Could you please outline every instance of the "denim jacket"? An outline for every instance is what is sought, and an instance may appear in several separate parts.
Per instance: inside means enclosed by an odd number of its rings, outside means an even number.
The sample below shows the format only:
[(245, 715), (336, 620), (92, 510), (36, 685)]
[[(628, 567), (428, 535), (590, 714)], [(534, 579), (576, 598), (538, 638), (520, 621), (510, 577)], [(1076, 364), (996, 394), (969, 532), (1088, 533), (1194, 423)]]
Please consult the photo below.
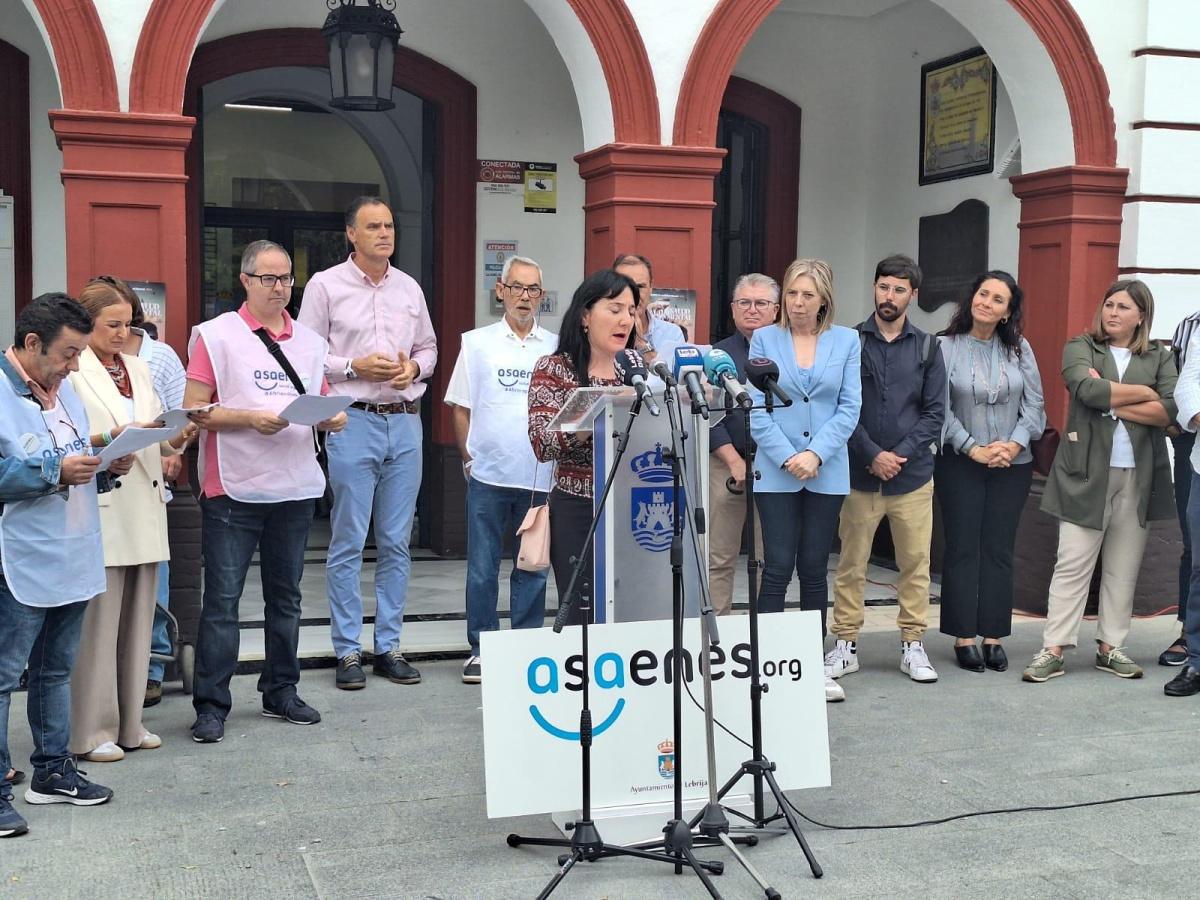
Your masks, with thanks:
[[(4, 503), (26, 500), (52, 493), (60, 489), (62, 457), (58, 456), (24, 459), (0, 456), (0, 509)], [(17, 395), (36, 402), (29, 387), (13, 367), (4, 354), (0, 351), (0, 369)], [(107, 473), (97, 474), (97, 491), (102, 493), (112, 489)], [(0, 422), (0, 428), (9, 427), (9, 423)]]

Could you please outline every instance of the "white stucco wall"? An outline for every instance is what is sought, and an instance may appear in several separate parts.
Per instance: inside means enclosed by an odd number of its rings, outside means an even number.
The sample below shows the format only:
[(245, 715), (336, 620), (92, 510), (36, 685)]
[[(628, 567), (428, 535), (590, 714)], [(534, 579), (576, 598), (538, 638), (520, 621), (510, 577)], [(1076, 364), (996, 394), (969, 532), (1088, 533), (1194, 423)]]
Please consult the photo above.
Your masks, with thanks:
[[(579, 112), (570, 74), (541, 21), (523, 0), (491, 0), (485, 5), (465, 0), (403, 4), (396, 9), (404, 33), (402, 44), (451, 68), (476, 86), (478, 107), (478, 158), (549, 162), (558, 164), (558, 212), (552, 215), (524, 213), (520, 196), (478, 196), (478, 240), (517, 238), (521, 252), (542, 262), (547, 289), (558, 291), (560, 311), (584, 274), (583, 184), (573, 157), (584, 150)], [(318, 27), (323, 20), (324, 6), (298, 5), (290, 0), (256, 0), (255, 4), (224, 3), (201, 39), (206, 41), (246, 31), (284, 27)], [(479, 269), (473, 299), (478, 324), (494, 321)], [(557, 316), (542, 322), (557, 329)]]
[[(62, 158), (49, 123), (48, 110), (60, 108), (62, 104), (56, 72), (40, 27), (19, 3), (11, 3), (0, 17), (0, 38), (26, 53), (30, 59), (30, 123), (31, 147), (33, 294), (66, 289), (65, 228), (64, 193), (60, 178)], [(12, 300), (6, 297), (3, 301), (11, 308)], [(12, 339), (6, 331), (2, 340)]]
[[(866, 317), (872, 307), (870, 285), (875, 263), (890, 252), (905, 252), (917, 257), (919, 217), (948, 211), (964, 199), (977, 198), (988, 204), (990, 212), (989, 265), (1016, 270), (1019, 205), (1007, 180), (984, 175), (924, 186), (918, 184), (920, 117), (920, 67), (925, 63), (977, 45), (973, 36), (934, 3), (917, 0), (872, 16), (856, 18), (777, 11), (767, 20), (743, 53), (735, 73), (785, 95), (802, 108), (798, 255), (826, 258), (834, 268), (839, 321), (849, 325)], [(1001, 89), (997, 102), (996, 151), (998, 161), (1017, 133), (1008, 95)], [(933, 316), (917, 311), (913, 317), (919, 324), (941, 326), (950, 313), (948, 306)]]

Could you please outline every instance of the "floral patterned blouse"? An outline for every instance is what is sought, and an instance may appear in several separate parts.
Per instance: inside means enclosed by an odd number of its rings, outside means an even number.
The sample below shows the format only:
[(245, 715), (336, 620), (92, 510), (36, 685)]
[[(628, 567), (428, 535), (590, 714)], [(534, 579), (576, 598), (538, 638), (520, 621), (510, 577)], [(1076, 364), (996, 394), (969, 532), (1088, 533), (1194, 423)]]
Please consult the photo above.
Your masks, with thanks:
[[(566, 354), (552, 354), (539, 358), (532, 373), (528, 395), (529, 422), (528, 431), (535, 456), (542, 462), (557, 462), (552, 489), (588, 500), (593, 497), (593, 449), (591, 440), (582, 440), (574, 434), (547, 430), (549, 423), (562, 408), (572, 392), (580, 386), (573, 364)], [(620, 380), (590, 377), (588, 386), (620, 386)]]

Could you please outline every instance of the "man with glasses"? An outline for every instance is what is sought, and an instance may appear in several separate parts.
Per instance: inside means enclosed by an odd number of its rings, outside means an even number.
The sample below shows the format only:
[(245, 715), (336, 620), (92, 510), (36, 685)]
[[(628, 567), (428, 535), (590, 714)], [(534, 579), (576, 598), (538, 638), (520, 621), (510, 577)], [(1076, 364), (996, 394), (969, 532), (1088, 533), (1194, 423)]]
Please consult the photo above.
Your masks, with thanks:
[[(264, 609), (265, 665), (258, 681), (263, 715), (303, 726), (320, 722), (320, 714), (298, 696), (299, 667), (298, 650), (305, 549), (317, 499), (325, 493), (325, 478), (318, 463), (313, 429), (281, 419), (279, 413), (301, 393), (324, 393), (325, 340), (287, 314), (294, 278), (290, 256), (279, 245), (261, 239), (248, 245), (242, 257), (240, 279), (247, 296), (242, 307), (196, 326), (190, 341), (184, 405), (191, 408), (220, 403), (215, 409), (191, 414), (201, 428), (199, 470), (202, 493), (204, 585), (195, 661), (193, 703), (197, 716), (191, 732), (197, 743), (217, 743), (224, 738), (224, 723), (232, 707), (230, 684), (238, 659), (239, 637), (238, 606), (252, 558), (259, 551)], [(345, 412), (316, 425), (331, 434), (346, 426)]]
[(364, 688), (366, 680), (362, 665), (363, 602), (360, 585), (363, 550), (373, 518), (377, 560), (375, 575), (374, 673), (400, 684), (418, 684), (421, 673), (402, 656), (400, 641), (411, 564), (409, 541), (422, 474), (422, 429), (419, 403), (437, 361), (436, 338), (419, 283), (389, 264), (395, 248), (395, 226), (391, 211), (379, 197), (359, 197), (346, 210), (346, 235), (354, 250), (346, 261), (313, 276), (306, 287), (299, 319), (329, 342), (325, 371), (334, 393), (353, 397), (346, 431), (328, 442), (328, 468), (333, 501), (327, 580), (333, 648), (338, 659), (335, 685), (344, 691)]
[[(495, 290), (505, 309), (501, 321), (463, 334), (461, 348), (444, 401), (452, 406), (455, 434), (467, 483), (467, 530), (468, 534), (466, 598), (467, 631), (470, 653), (462, 672), (463, 683), (481, 683), (480, 632), (498, 630), (498, 580), (505, 536), (513, 536), (530, 506), (545, 504), (553, 466), (537, 464), (528, 437), (527, 397), (531, 372), (538, 358), (556, 351), (558, 337), (536, 324), (543, 291), (541, 267), (532, 259), (514, 255), (505, 262)], [(515, 562), (510, 579), (510, 619), (512, 628), (540, 628), (545, 618), (546, 572), (528, 572), (517, 568)]]
[(842, 506), (839, 532), (841, 549), (835, 583), (835, 599), (832, 631), (836, 637), (835, 648), (825, 657), (826, 677), (835, 679), (858, 670), (857, 639), (865, 618), (865, 583), (874, 535), (882, 518), (888, 518), (899, 573), (897, 625), (901, 633), (901, 670), (914, 682), (935, 683), (938, 677), (923, 647), (929, 604), (934, 459), (945, 416), (947, 380), (943, 359), (934, 336), (912, 325), (906, 311), (917, 296), (923, 274), (915, 261), (905, 255), (892, 255), (877, 263), (874, 280), (875, 314), (857, 326), (862, 344), (862, 404), (860, 420), (849, 442), (851, 492)]
[(106, 589), (95, 478), (100, 460), (91, 454), (86, 410), (65, 377), (79, 368), (78, 355), (87, 347), (93, 321), (83, 307), (65, 294), (45, 294), (33, 300), (16, 317), (16, 343), (0, 356), (0, 544), (4, 550), (0, 562), (0, 838), (26, 833), (28, 823), (12, 808), (13, 786), (25, 777), (12, 767), (7, 738), (11, 695), (28, 665), (28, 718), (34, 741), (33, 777), (24, 799), (31, 804), (68, 803), (85, 807), (108, 802), (114, 792), (82, 777), (69, 750), (70, 679), (87, 602)]
[[(748, 436), (741, 411), (734, 411), (710, 428), (709, 582), (711, 601), (718, 615), (728, 614), (731, 610), (735, 566), (741, 551), (746, 508), (744, 493), (746, 473), (744, 457)], [(713, 346), (732, 356), (740, 379), (744, 380), (751, 335), (757, 329), (775, 321), (778, 316), (780, 289), (775, 280), (764, 274), (752, 273), (740, 277), (734, 287), (731, 306), (736, 332)], [(761, 557), (761, 535), (755, 516), (755, 552)]]

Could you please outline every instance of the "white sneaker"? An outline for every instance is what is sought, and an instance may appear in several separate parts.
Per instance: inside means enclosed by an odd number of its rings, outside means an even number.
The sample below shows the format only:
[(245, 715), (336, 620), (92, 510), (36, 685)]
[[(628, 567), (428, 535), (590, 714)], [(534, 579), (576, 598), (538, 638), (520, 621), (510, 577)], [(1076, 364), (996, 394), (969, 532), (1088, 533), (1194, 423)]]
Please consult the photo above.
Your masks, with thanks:
[(115, 762), (124, 759), (125, 753), (123, 749), (113, 742), (104, 742), (89, 752), (83, 755), (83, 758), (92, 762)]
[(932, 683), (938, 681), (938, 676), (927, 655), (922, 642), (917, 641), (902, 642), (902, 655), (900, 670), (914, 681), (922, 683)]
[(829, 703), (841, 702), (845, 700), (845, 693), (843, 688), (835, 681), (830, 677), (827, 676), (825, 680), (825, 700)]
[(832, 650), (825, 655), (824, 662), (827, 676), (836, 679), (845, 674), (853, 673), (859, 671), (859, 663), (857, 657), (857, 647), (856, 642), (838, 639)]

